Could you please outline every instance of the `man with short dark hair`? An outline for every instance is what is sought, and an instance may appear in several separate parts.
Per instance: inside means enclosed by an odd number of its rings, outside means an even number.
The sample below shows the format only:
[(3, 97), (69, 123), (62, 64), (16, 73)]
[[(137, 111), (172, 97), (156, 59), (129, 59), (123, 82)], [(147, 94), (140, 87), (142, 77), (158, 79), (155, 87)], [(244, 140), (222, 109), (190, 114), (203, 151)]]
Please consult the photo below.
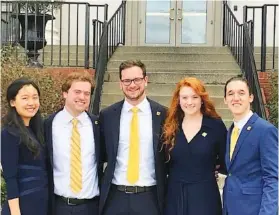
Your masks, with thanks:
[(227, 148), (225, 158), (228, 173), (223, 191), (224, 215), (273, 215), (278, 214), (278, 130), (272, 124), (261, 118), (255, 113), (251, 112), (251, 104), (254, 98), (247, 81), (243, 78), (239, 77), (234, 77), (226, 82), (224, 100), (234, 117), (234, 122), (228, 131), (227, 142)]
[(140, 61), (129, 60), (122, 62), (119, 68), (120, 87), (124, 94), (125, 99), (110, 106), (102, 110), (100, 114), (101, 144), (106, 145), (107, 165), (105, 172), (101, 189), (100, 206), (100, 214), (109, 215), (133, 214), (142, 215), (158, 215), (163, 213), (166, 183), (165, 158), (161, 140), (162, 127), (165, 119), (166, 113), (165, 107), (146, 97), (145, 89), (148, 81), (145, 65)]

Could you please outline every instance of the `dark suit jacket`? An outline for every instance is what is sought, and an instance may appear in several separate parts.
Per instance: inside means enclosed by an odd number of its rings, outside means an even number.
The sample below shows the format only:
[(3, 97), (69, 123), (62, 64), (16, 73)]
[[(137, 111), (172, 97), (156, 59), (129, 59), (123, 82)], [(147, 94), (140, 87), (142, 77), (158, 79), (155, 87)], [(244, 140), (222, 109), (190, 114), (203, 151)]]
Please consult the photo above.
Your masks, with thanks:
[[(100, 214), (102, 213), (108, 196), (114, 174), (115, 168), (118, 149), (120, 128), (120, 117), (124, 99), (102, 110), (99, 117), (100, 121), (101, 137), (102, 146), (104, 144), (106, 149), (106, 153), (107, 165), (104, 175), (103, 182), (101, 188), (100, 207)], [(166, 108), (152, 100), (148, 99), (151, 108), (152, 116), (153, 139), (153, 143), (155, 164), (155, 171), (157, 184), (158, 204), (162, 214), (163, 210), (163, 205), (165, 196), (166, 180), (166, 174), (165, 161), (164, 150), (161, 150), (162, 146), (161, 137), (162, 132), (162, 128), (166, 115)]]
[[(53, 120), (57, 113), (61, 111), (60, 109), (59, 111), (53, 114), (46, 119), (44, 123), (45, 135), (45, 140), (47, 145), (48, 159), (49, 179), (49, 185), (50, 191), (49, 189), (50, 197), (50, 204), (49, 208), (50, 210), (49, 214), (51, 215), (55, 213), (53, 213), (54, 207), (54, 190), (53, 169), (53, 153), (52, 132), (52, 126)], [(100, 141), (100, 135), (99, 124), (97, 116), (87, 113), (90, 118), (92, 122), (93, 131), (94, 135), (95, 143), (95, 147), (97, 166), (99, 185), (103, 174), (103, 160), (102, 155), (105, 153), (102, 153), (103, 149), (101, 148)]]
[(223, 191), (224, 201), (224, 214), (241, 215), (273, 215), (278, 214), (278, 130), (270, 123), (262, 119), (255, 113), (254, 113), (243, 128), (240, 134), (231, 160), (229, 159), (230, 139), (233, 126), (229, 129), (227, 139), (227, 148), (225, 157), (228, 174)]
[[(39, 144), (40, 148), (40, 152), (38, 156), (34, 157), (34, 156), (25, 144), (22, 143), (17, 127), (7, 126), (1, 132), (1, 163), (3, 170), (3, 175), (6, 183), (7, 193), (7, 200), (19, 198), (21, 214), (26, 214), (33, 215), (38, 214), (45, 215), (46, 213), (48, 201), (48, 185), (45, 156), (45, 145)], [(4, 215), (10, 214), (9, 204), (6, 200), (1, 209), (1, 214)], [(28, 128), (31, 134), (34, 132), (29, 128)]]

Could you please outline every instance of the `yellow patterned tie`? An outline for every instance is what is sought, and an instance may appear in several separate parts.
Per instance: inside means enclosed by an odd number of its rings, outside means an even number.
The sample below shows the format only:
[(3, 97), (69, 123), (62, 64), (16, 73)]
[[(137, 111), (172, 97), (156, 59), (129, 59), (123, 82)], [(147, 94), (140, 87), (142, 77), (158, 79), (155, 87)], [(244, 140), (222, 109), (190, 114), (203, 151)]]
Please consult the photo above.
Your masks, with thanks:
[(232, 131), (230, 145), (230, 159), (231, 161), (232, 157), (237, 141), (239, 136), (239, 129), (235, 126)]
[(139, 108), (135, 107), (131, 109), (133, 113), (133, 114), (130, 127), (130, 136), (129, 155), (128, 166), (127, 175), (127, 179), (129, 183), (134, 184), (138, 181), (139, 177), (139, 134), (138, 115), (138, 109)]
[(71, 148), (70, 167), (70, 184), (71, 190), (75, 193), (77, 193), (81, 191), (82, 187), (82, 176), (81, 157), (81, 153), (80, 138), (80, 134), (77, 127), (78, 121), (75, 117), (72, 121), (73, 126), (72, 130), (71, 143)]

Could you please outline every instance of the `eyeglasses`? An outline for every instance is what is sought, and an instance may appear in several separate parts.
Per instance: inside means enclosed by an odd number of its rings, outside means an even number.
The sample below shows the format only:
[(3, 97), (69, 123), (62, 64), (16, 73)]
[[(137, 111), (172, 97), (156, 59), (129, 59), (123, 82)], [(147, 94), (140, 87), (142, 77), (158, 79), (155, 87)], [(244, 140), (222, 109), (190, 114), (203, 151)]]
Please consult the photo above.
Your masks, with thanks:
[(122, 85), (128, 86), (132, 84), (130, 83), (134, 82), (135, 85), (140, 85), (142, 82), (144, 78), (136, 78), (132, 79), (125, 79), (120, 81), (124, 84)]

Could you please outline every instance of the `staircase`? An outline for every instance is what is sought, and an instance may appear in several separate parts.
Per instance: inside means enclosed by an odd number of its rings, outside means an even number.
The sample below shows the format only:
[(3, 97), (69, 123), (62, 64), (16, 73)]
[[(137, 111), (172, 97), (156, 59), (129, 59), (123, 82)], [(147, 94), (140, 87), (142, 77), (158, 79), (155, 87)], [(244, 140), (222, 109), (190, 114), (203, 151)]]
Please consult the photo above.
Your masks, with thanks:
[[(273, 67), (273, 48), (271, 47), (266, 47), (266, 71), (271, 71)], [(259, 47), (255, 47), (254, 50), (254, 56), (256, 64), (257, 70), (260, 70), (261, 68), (261, 48)], [(278, 71), (278, 47), (275, 47), (274, 60), (274, 65), (275, 71)]]
[(221, 116), (226, 125), (229, 126), (232, 121), (232, 117), (223, 100), (224, 96), (224, 83), (230, 78), (241, 73), (239, 67), (230, 53), (229, 49), (225, 47), (129, 47), (124, 46), (118, 48), (108, 63), (107, 69), (101, 102), (101, 109), (123, 99), (123, 94), (119, 87), (119, 77), (118, 68), (121, 62), (128, 59), (140, 59), (146, 64), (149, 81), (147, 88), (147, 93), (148, 97), (167, 107), (169, 106), (172, 95), (175, 88), (175, 84), (183, 78), (189, 76), (197, 77), (204, 82), (207, 90), (216, 107), (217, 111)]

